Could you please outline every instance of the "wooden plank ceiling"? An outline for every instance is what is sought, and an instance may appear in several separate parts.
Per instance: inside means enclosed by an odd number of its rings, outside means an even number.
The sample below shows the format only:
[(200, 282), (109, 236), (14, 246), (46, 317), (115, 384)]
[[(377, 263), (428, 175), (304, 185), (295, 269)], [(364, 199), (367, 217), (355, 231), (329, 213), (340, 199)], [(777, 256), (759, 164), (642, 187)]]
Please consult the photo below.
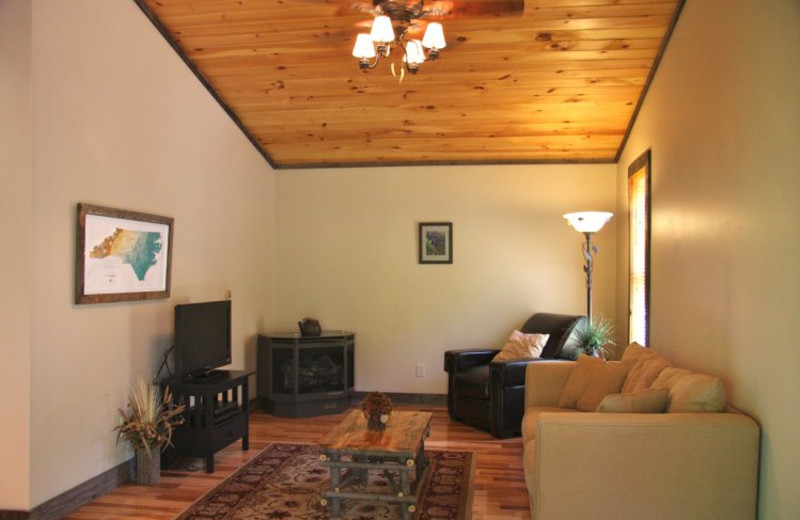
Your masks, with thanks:
[(424, 63), (417, 75), (406, 75), (402, 82), (392, 75), (386, 59), (373, 70), (361, 71), (351, 53), (360, 24), (372, 18), (349, 7), (346, 0), (135, 0), (187, 61), (275, 168), (482, 163), (615, 162), (649, 77), (683, 0), (524, 0), (524, 11), (514, 16), (482, 16), (442, 18), (447, 45), (438, 60)]

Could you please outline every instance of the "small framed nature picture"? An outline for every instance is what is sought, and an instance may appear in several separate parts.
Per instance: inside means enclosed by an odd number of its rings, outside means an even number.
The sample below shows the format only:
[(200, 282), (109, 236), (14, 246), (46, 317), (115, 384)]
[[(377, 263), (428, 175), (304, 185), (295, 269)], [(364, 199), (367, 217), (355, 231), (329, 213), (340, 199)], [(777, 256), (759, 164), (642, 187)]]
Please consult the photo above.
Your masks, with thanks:
[(448, 222), (424, 222), (419, 224), (419, 263), (424, 264), (453, 264), (453, 242), (452, 223)]

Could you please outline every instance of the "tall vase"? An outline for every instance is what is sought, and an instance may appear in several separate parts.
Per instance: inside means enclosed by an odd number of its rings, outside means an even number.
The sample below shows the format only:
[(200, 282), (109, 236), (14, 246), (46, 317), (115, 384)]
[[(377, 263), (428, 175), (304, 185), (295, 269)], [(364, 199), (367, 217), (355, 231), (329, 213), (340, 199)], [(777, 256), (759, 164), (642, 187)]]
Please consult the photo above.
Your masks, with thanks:
[(145, 449), (140, 449), (136, 450), (137, 464), (136, 480), (137, 484), (152, 485), (158, 484), (160, 477), (160, 467), (161, 451), (159, 446), (149, 448), (149, 452)]

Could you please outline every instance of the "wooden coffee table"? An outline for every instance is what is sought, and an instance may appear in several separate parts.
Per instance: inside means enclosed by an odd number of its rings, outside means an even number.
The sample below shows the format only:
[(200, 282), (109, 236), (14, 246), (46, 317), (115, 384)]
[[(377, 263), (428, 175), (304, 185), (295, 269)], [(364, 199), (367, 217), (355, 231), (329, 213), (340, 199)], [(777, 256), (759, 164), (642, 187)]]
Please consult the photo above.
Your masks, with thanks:
[[(338, 518), (342, 499), (357, 499), (372, 500), (399, 504), (403, 520), (407, 520), (416, 509), (418, 488), (429, 465), (424, 452), (424, 440), (429, 434), (432, 414), (427, 412), (393, 411), (385, 430), (375, 431), (367, 429), (367, 421), (360, 410), (352, 410), (342, 421), (319, 441), (322, 463), (330, 468), (330, 490), (323, 491), (321, 502), (324, 506), (330, 503), (332, 516)], [(370, 469), (381, 471), (390, 484), (387, 488), (388, 493), (372, 493), (359, 490), (355, 485), (359, 483), (366, 485)]]

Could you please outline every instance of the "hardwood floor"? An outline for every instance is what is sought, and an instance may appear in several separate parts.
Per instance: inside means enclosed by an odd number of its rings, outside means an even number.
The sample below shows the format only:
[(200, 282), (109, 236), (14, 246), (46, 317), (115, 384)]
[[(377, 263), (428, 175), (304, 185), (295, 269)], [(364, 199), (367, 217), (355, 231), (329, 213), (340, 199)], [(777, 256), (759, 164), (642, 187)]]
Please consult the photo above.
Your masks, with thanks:
[[(195, 462), (196, 472), (185, 469), (162, 471), (161, 483), (154, 487), (125, 484), (65, 517), (70, 520), (147, 519), (172, 519), (207, 491), (213, 487), (272, 442), (315, 443), (343, 418), (344, 414), (301, 419), (277, 418), (257, 410), (250, 415), (250, 451), (242, 452), (239, 441), (215, 455), (215, 473), (206, 474), (200, 459)], [(528, 499), (522, 472), (522, 444), (520, 439), (498, 440), (483, 432), (450, 420), (444, 408), (414, 407), (401, 407), (397, 409), (433, 411), (431, 434), (425, 447), (436, 449), (468, 450), (477, 453), (476, 474), (472, 520), (498, 520), (529, 519)]]

